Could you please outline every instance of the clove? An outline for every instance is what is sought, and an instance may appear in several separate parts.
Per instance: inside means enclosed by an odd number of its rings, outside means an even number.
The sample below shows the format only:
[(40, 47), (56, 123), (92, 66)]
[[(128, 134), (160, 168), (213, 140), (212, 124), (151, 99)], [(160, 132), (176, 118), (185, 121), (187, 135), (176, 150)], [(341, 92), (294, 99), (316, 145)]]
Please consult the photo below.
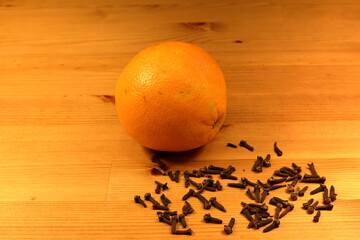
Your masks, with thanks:
[(277, 219), (275, 219), (272, 223), (263, 230), (264, 233), (271, 231), (274, 229), (279, 227), (280, 223), (281, 222)]
[(187, 192), (189, 193), (187, 193), (182, 197), (182, 201), (183, 199), (184, 201), (191, 197), (192, 196), (194, 196), (195, 191), (192, 189), (191, 189)]
[(269, 191), (270, 190), (267, 189), (263, 190), (263, 191), (260, 198), (260, 203), (263, 203), (264, 202), (267, 195), (269, 195)]
[(319, 184), (321, 185), (319, 187), (315, 189), (310, 192), (310, 195), (313, 195), (320, 192), (325, 191), (323, 190), (327, 187), (323, 184)]
[(293, 204), (289, 204), (282, 212), (279, 216), (279, 218), (282, 218), (283, 217), (288, 213), (294, 209), (294, 205)]
[(331, 204), (327, 204), (329, 205), (321, 206), (316, 206), (315, 210), (330, 210), (330, 212), (333, 208), (333, 205)]
[(229, 223), (228, 225), (224, 225), (224, 232), (229, 235), (230, 234), (233, 232), (232, 230), (235, 223), (235, 218), (231, 218)]
[(184, 228), (188, 227), (187, 226), (187, 224), (185, 220), (185, 214), (180, 214), (178, 218), (179, 218), (179, 221), (183, 227)]
[(315, 168), (314, 163), (309, 163), (311, 164), (307, 164), (312, 175), (318, 175), (318, 174)]
[(254, 151), (254, 147), (250, 146), (245, 140), (241, 140), (239, 144), (240, 147), (243, 147), (249, 150), (250, 151)]
[(233, 148), (237, 148), (237, 146), (236, 145), (231, 143), (227, 143), (227, 146)]
[(216, 197), (211, 197), (213, 198), (210, 198), (211, 205), (220, 210), (221, 211), (226, 212), (226, 211), (225, 207), (218, 202), (217, 201)]
[(314, 214), (312, 213), (316, 210), (315, 209), (317, 206), (319, 202), (317, 201), (311, 205), (308, 206), (307, 211), (308, 214)]
[(246, 185), (242, 183), (228, 183), (227, 186), (235, 188), (240, 188), (245, 189), (246, 187)]
[(325, 204), (327, 204), (331, 203), (331, 198), (329, 196), (327, 187), (325, 187), (323, 194), (323, 203)]
[(282, 156), (283, 152), (278, 148), (277, 143), (276, 141), (274, 144), (274, 150), (278, 157), (279, 155), (279, 157)]
[(222, 220), (217, 218), (212, 217), (209, 213), (207, 214), (205, 214), (203, 219), (204, 219), (205, 222), (208, 223), (222, 224)]
[(337, 194), (335, 193), (335, 189), (333, 185), (331, 185), (330, 190), (330, 197), (332, 202), (334, 202), (336, 199)]
[(308, 186), (306, 186), (299, 191), (297, 192), (299, 193), (297, 193), (299, 197), (303, 197), (305, 193), (305, 192), (308, 188)]
[(320, 177), (318, 178), (305, 178), (304, 180), (304, 177), (301, 181), (303, 182), (310, 183), (323, 183), (327, 180), (326, 179), (325, 177)]
[(247, 196), (252, 200), (255, 200), (255, 198), (250, 189), (249, 187), (246, 192)]
[(316, 214), (313, 219), (313, 222), (319, 222), (319, 219), (321, 215), (321, 211), (318, 210)]
[(166, 206), (172, 202), (163, 194), (160, 196), (160, 198), (164, 206)]
[(135, 195), (137, 196), (134, 196), (134, 199), (135, 203), (139, 203), (140, 204), (144, 207), (146, 208), (147, 206), (144, 201), (143, 201), (139, 195)]
[(314, 199), (313, 198), (309, 199), (306, 203), (303, 203), (303, 209), (307, 210), (309, 206), (313, 203)]

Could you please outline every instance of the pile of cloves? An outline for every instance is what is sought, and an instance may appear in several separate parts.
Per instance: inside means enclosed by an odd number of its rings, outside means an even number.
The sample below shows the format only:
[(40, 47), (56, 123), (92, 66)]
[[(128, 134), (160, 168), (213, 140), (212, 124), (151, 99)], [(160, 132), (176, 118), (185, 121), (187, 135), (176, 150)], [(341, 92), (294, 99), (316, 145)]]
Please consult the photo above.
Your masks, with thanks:
[[(156, 195), (162, 193), (160, 197), (161, 204), (149, 193), (144, 194), (144, 200), (151, 202), (153, 210), (162, 210), (157, 212), (159, 221), (171, 226), (171, 233), (177, 235), (192, 235), (193, 232), (191, 228), (187, 228), (186, 218), (195, 211), (189, 202), (191, 198), (197, 199), (201, 202), (204, 209), (207, 210), (213, 207), (225, 213), (227, 209), (214, 197), (207, 199), (202, 193), (205, 191), (213, 192), (222, 191), (223, 187), (220, 180), (225, 179), (237, 181), (237, 182), (228, 182), (227, 187), (243, 189), (247, 197), (256, 203), (250, 203), (240, 202), (243, 208), (239, 213), (249, 220), (248, 228), (259, 229), (263, 227), (263, 232), (268, 232), (280, 226), (280, 220), (293, 210), (294, 206), (290, 201), (295, 201), (304, 196), (309, 187), (308, 185), (301, 188), (296, 185), (300, 182), (309, 184), (316, 183), (320, 184), (318, 188), (312, 190), (309, 195), (313, 195), (322, 192), (324, 205), (319, 206), (319, 201), (316, 201), (312, 198), (303, 204), (303, 208), (308, 214), (312, 214), (317, 211), (312, 222), (319, 222), (322, 210), (332, 210), (334, 205), (330, 204), (335, 201), (337, 196), (334, 186), (331, 186), (329, 191), (325, 184), (326, 178), (318, 175), (314, 163), (308, 164), (310, 174), (301, 175), (302, 169), (296, 164), (292, 162), (291, 167), (284, 166), (279, 169), (274, 171), (273, 175), (267, 179), (265, 183), (259, 180), (255, 181), (251, 181), (245, 177), (241, 177), (239, 182), (237, 177), (232, 174), (237, 170), (233, 166), (223, 167), (211, 165), (203, 167), (197, 170), (185, 171), (182, 174), (179, 170), (173, 171), (168, 171), (168, 167), (160, 158), (158, 154), (152, 158), (152, 162), (156, 164), (151, 171), (154, 174), (158, 174), (168, 176), (172, 182), (179, 183), (182, 175), (184, 182), (184, 187), (190, 189), (182, 198), (184, 204), (180, 214), (176, 211), (170, 211), (171, 200), (165, 196), (162, 192), (169, 189), (168, 184), (155, 181), (156, 186), (155, 191)], [(269, 200), (268, 204), (275, 206), (274, 214), (269, 214), (269, 208), (265, 201), (270, 192), (283, 187), (289, 195), (289, 199), (284, 199), (274, 196)], [(251, 170), (258, 173), (262, 172), (263, 167), (271, 167), (271, 156), (269, 153), (265, 158), (258, 156)], [(206, 213), (203, 217), (203, 221), (206, 223), (222, 224), (223, 221)], [(227, 234), (232, 234), (235, 222), (235, 218), (231, 218), (228, 225), (224, 225), (223, 231)], [(249, 145), (246, 141), (242, 140), (238, 145), (251, 151), (255, 151), (253, 147)], [(142, 200), (140, 196), (136, 195), (133, 200), (144, 207), (147, 207), (146, 203)], [(283, 152), (279, 149), (276, 142), (274, 144), (274, 150), (277, 156), (282, 156)], [(228, 142), (227, 147), (237, 148), (237, 145)], [(219, 176), (219, 180), (213, 180), (214, 176)], [(178, 230), (180, 224), (184, 230)], [(205, 178), (201, 181), (196, 179)]]

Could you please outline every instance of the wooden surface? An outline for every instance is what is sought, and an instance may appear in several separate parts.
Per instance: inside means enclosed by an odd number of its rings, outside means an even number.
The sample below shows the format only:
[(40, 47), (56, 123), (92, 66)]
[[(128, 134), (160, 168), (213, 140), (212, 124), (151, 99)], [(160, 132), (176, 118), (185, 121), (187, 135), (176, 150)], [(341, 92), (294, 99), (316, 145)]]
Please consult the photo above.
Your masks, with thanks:
[[(196, 210), (187, 222), (194, 232), (192, 239), (360, 239), (360, 217), (360, 2), (355, 0), (301, 1), (171, 1), (94, 0), (80, 1), (0, 0), (0, 239), (190, 239), (186, 236), (171, 236), (169, 227), (157, 221), (155, 211), (133, 204), (133, 195), (154, 192), (154, 180), (169, 182), (170, 189), (166, 194), (172, 200), (171, 209), (180, 211), (183, 204), (180, 198), (187, 190), (183, 188), (183, 181), (178, 184), (169, 181), (168, 177), (156, 177), (149, 174), (152, 152), (140, 146), (127, 135), (118, 122), (112, 97), (117, 79), (123, 67), (136, 52), (153, 43), (172, 40), (187, 41), (198, 45), (210, 52), (222, 67), (227, 80), (229, 104), (226, 125), (215, 140), (203, 148), (185, 153), (167, 155), (165, 159), (173, 170), (191, 170), (210, 164), (226, 166), (230, 164), (237, 168), (235, 176), (266, 180), (274, 170), (294, 162), (306, 169), (306, 163), (314, 162), (320, 174), (327, 177), (327, 186), (334, 185), (339, 193), (333, 212), (324, 212), (319, 223), (312, 223), (312, 217), (299, 208), (310, 197), (308, 193), (295, 203), (295, 210), (282, 220), (280, 228), (266, 234), (247, 228), (247, 220), (239, 214), (241, 201), (249, 201), (242, 190), (226, 188), (227, 180), (223, 180), (224, 191), (214, 193), (205, 192), (206, 197), (214, 196), (229, 209), (226, 214), (212, 208), (209, 212), (227, 223), (232, 216), (236, 218), (234, 233), (226, 237), (222, 232), (223, 225), (210, 225), (202, 222), (203, 211), (198, 199), (189, 199)], [(272, 144), (275, 140), (284, 153), (282, 158), (273, 157), (272, 167), (257, 175), (249, 171), (257, 155), (273, 154)], [(236, 143), (244, 138), (256, 148), (254, 152), (224, 147), (227, 142)], [(270, 196), (289, 197), (283, 190), (276, 190)]]

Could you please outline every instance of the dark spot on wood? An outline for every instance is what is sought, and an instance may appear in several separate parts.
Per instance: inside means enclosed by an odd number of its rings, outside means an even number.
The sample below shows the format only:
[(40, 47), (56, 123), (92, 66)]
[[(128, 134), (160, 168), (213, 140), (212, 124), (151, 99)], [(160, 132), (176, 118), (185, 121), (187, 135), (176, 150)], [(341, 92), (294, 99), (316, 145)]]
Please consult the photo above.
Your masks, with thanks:
[(126, 96), (127, 94), (127, 90), (125, 88), (124, 93)]
[(143, 97), (144, 101), (147, 101), (147, 99), (144, 95)]
[(6, 5), (4, 6), (6, 7), (13, 7), (13, 5), (8, 4)]
[(37, 197), (32, 197), (31, 200), (35, 200), (36, 198)]
[(200, 31), (219, 31), (223, 29), (225, 25), (223, 23), (217, 22), (183, 22), (178, 24), (182, 25), (180, 26), (190, 29)]
[(163, 93), (164, 92), (158, 91), (158, 94), (162, 95)]
[(239, 40), (235, 40), (234, 43), (243, 43), (243, 41)]
[(94, 95), (99, 98), (104, 102), (109, 103), (114, 103), (115, 105), (115, 96), (111, 95)]

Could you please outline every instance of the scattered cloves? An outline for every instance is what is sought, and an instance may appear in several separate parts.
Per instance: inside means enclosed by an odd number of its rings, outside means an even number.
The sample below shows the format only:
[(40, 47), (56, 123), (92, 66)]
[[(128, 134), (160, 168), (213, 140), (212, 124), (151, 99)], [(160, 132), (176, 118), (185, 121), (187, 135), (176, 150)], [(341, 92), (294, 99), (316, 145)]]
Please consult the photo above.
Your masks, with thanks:
[(182, 201), (183, 199), (184, 201), (191, 197), (192, 196), (194, 196), (195, 191), (192, 189), (191, 189), (182, 197)]
[(312, 175), (318, 175), (318, 174), (315, 168), (314, 163), (310, 163), (312, 164), (308, 164), (309, 169)]
[(226, 212), (226, 211), (225, 207), (218, 202), (217, 201), (216, 197), (211, 197), (213, 198), (210, 198), (211, 205), (220, 210), (221, 211)]
[(271, 185), (279, 184), (280, 183), (284, 182), (287, 178), (288, 177), (279, 178), (277, 179), (273, 177), (269, 177), (271, 178), (268, 178), (267, 182)]
[(210, 209), (211, 207), (211, 202), (206, 199), (205, 197), (200, 194), (195, 194), (197, 195), (193, 195), (200, 200), (202, 202), (204, 210), (205, 209)]
[(328, 190), (326, 186), (323, 193), (323, 203), (326, 204), (332, 203), (331, 202), (331, 198), (329, 196)]
[(264, 189), (261, 195), (260, 199), (260, 203), (263, 203), (264, 202), (267, 195), (269, 195), (269, 190), (268, 189)]
[(306, 203), (303, 203), (303, 209), (307, 210), (309, 206), (313, 203), (314, 199), (313, 198), (309, 199)]

